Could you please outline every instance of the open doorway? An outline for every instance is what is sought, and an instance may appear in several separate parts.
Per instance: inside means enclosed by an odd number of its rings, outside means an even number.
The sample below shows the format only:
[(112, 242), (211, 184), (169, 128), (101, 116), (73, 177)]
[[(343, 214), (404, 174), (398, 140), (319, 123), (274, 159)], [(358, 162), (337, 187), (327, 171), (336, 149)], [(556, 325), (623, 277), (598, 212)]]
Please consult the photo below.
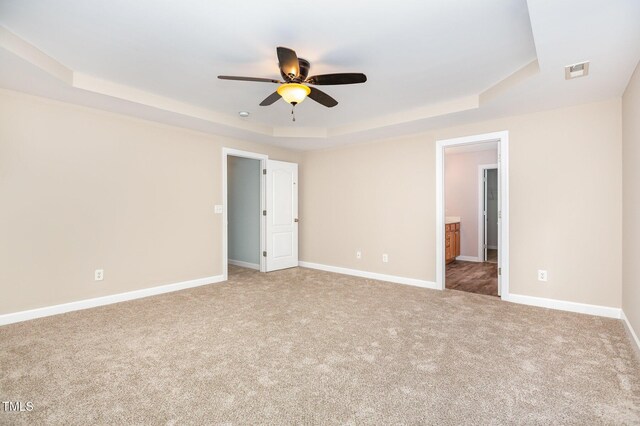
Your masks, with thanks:
[(222, 227), (222, 243), (223, 277), (228, 280), (230, 270), (237, 273), (258, 270), (262, 272), (269, 272), (298, 266), (298, 165), (294, 163), (272, 160), (265, 155), (223, 147), (222, 152)]
[(266, 167), (268, 159), (266, 155), (225, 148), (222, 155), (223, 183), (223, 275), (226, 280), (230, 270), (234, 273), (251, 270), (266, 271), (265, 259), (262, 255), (265, 245), (265, 219), (262, 213), (265, 208), (266, 190), (265, 177), (262, 172)]
[(479, 244), (480, 262), (482, 262), (498, 264), (498, 210), (499, 202), (498, 171), (497, 164), (479, 166), (479, 216)]
[[(229, 155), (227, 159), (227, 188), (228, 260), (228, 264), (241, 268), (260, 270), (261, 245), (261, 169), (260, 160)], [(231, 269), (238, 271), (237, 267)]]
[[(444, 176), (445, 196), (445, 268), (446, 288), (491, 296), (499, 296), (497, 262), (492, 263), (486, 262), (488, 255), (494, 253), (489, 251), (488, 240), (492, 239), (493, 247), (497, 252), (497, 223), (490, 227), (489, 210), (497, 201), (497, 182), (492, 187), (488, 179), (488, 171), (497, 171), (498, 149), (498, 142), (486, 142), (445, 148)], [(493, 239), (493, 230), (496, 234)]]
[(439, 289), (452, 289), (508, 298), (508, 132), (490, 134), (438, 141), (436, 157), (437, 173), (437, 252), (436, 279)]

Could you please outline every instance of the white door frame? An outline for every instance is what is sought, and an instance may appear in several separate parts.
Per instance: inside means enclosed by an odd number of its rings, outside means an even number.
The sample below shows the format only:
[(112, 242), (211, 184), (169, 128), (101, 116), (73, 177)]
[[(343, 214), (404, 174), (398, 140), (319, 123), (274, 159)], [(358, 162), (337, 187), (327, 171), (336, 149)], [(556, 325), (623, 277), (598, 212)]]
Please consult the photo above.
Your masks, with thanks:
[[(262, 171), (266, 168), (267, 155), (223, 147), (222, 152), (222, 221), (223, 225), (222, 238), (223, 280), (228, 280), (228, 213), (227, 209), (228, 205), (227, 162), (228, 156), (232, 156), (260, 160), (260, 211), (255, 213), (260, 214), (260, 248), (261, 252), (266, 250), (266, 241), (265, 236), (266, 218), (260, 213), (265, 210), (266, 196), (265, 192), (266, 188), (266, 183), (265, 176)], [(260, 271), (265, 273), (266, 269), (265, 259), (260, 252)]]
[(486, 262), (486, 258), (484, 246), (484, 242), (486, 235), (485, 225), (486, 219), (484, 216), (485, 193), (484, 174), (485, 170), (498, 169), (498, 165), (494, 164), (478, 165), (478, 251), (480, 262)]
[(509, 297), (509, 157), (508, 149), (509, 135), (508, 131), (502, 131), (491, 133), (468, 136), (452, 139), (440, 140), (436, 141), (436, 287), (445, 290), (445, 265), (444, 252), (445, 203), (444, 172), (445, 148), (455, 146), (474, 144), (486, 142), (499, 142), (499, 149), (498, 167), (499, 173), (501, 206), (499, 215), (500, 239), (498, 246), (498, 265), (501, 270), (501, 298), (507, 301)]

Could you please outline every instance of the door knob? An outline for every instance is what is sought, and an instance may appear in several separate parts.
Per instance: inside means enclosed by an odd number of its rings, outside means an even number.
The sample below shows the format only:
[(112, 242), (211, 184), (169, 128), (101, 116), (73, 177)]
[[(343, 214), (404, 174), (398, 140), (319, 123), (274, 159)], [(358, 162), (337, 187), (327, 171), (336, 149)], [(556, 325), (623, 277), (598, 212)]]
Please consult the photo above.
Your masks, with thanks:
[(296, 217), (294, 220), (295, 223), (298, 223), (299, 221), (298, 217), (297, 219)]

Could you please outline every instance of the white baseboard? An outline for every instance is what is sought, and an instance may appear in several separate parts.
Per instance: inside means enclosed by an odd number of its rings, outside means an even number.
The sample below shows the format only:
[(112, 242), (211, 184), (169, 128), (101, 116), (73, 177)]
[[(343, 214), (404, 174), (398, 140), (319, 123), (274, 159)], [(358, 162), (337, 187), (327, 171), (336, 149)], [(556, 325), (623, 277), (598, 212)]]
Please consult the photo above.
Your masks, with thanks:
[(515, 303), (566, 311), (587, 314), (604, 317), (620, 319), (622, 314), (622, 310), (617, 308), (566, 301), (561, 300), (544, 298), (524, 295), (520, 295), (511, 293), (505, 300)]
[[(559, 310), (572, 312), (619, 319), (622, 318), (622, 310), (617, 308), (573, 302), (530, 296), (514, 294), (509, 294), (504, 300), (515, 303)], [(378, 280), (432, 289), (439, 290), (435, 282), (370, 272), (308, 262), (300, 261), (298, 266), (314, 269)]]
[(320, 264), (308, 262), (300, 261), (298, 266), (314, 269), (354, 276), (402, 284), (431, 289), (438, 289), (435, 282), (411, 278), (402, 277), (371, 272), (339, 267)]
[(111, 304), (186, 289), (220, 282), (224, 281), (222, 275), (213, 276), (176, 283), (164, 285), (111, 295), (77, 301), (45, 307), (0, 315), (0, 325), (4, 325), (54, 315)]
[(236, 266), (248, 268), (258, 270), (260, 270), (260, 264), (255, 264), (247, 262), (230, 259), (228, 259), (228, 264), (234, 265)]
[(625, 311), (621, 311), (623, 321), (624, 321), (630, 333), (633, 338), (638, 349), (639, 351), (640, 349), (640, 340), (638, 336), (633, 328), (630, 323), (624, 312)]
[(479, 257), (469, 256), (457, 256), (456, 259), (457, 260), (473, 262), (482, 262)]

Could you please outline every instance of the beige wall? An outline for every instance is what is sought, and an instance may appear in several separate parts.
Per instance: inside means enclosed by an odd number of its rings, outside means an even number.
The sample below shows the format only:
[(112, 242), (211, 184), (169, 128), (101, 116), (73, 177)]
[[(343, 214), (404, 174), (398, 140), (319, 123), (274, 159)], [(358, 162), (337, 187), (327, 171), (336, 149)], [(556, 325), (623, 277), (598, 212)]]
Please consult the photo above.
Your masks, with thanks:
[(471, 257), (481, 257), (478, 247), (478, 231), (480, 195), (479, 190), (479, 176), (478, 165), (497, 164), (497, 148), (491, 150), (450, 154), (445, 152), (445, 216), (460, 216), (461, 238), (461, 255)]
[[(409, 137), (304, 154), (214, 136), (7, 91), (0, 91), (0, 292), (0, 314), (221, 274), (221, 215), (213, 214), (213, 206), (221, 202), (221, 146), (265, 153), (275, 159), (300, 162), (301, 202), (300, 255), (306, 261), (433, 281), (435, 277), (435, 140), (502, 130), (510, 130), (511, 164), (511, 292), (614, 307), (621, 306), (622, 211), (621, 106), (620, 99), (439, 130)], [(626, 261), (624, 298), (637, 305), (637, 267)], [(625, 211), (637, 211), (637, 187), (628, 184), (639, 180), (625, 161), (625, 173), (630, 176), (625, 187)], [(626, 156), (637, 159), (637, 125), (625, 119)], [(625, 98), (625, 117), (638, 115), (637, 74)], [(539, 283), (534, 273), (539, 268), (549, 269), (549, 283)], [(105, 268), (105, 281), (93, 282), (93, 270)], [(637, 324), (639, 314), (628, 307), (625, 311)], [(389, 253), (389, 264), (381, 263), (381, 253)], [(361, 261), (354, 258), (357, 248), (364, 252)], [(624, 240), (627, 247), (638, 242), (638, 238)], [(638, 231), (628, 221), (625, 232)], [(638, 251), (633, 245), (626, 256)]]
[[(392, 140), (305, 153), (301, 170), (301, 260), (311, 262), (433, 281), (435, 276), (435, 140), (505, 130), (510, 131), (511, 271), (511, 293), (543, 297), (613, 307), (621, 307), (621, 222), (622, 218), (621, 127), (621, 100), (614, 100), (460, 126)], [(549, 282), (537, 282), (536, 270), (540, 268), (549, 270)], [(389, 264), (381, 263), (381, 253), (389, 253)], [(363, 250), (363, 258), (359, 260), (354, 256), (357, 249)]]
[(640, 263), (638, 259), (640, 252), (640, 225), (639, 221), (640, 213), (640, 63), (634, 73), (623, 97), (623, 198), (623, 310), (636, 333), (640, 333)]
[[(0, 92), (0, 314), (40, 307), (221, 274), (221, 215), (214, 215), (214, 204), (221, 204), (221, 148), (225, 146), (268, 154), (275, 159), (298, 162), (300, 155), (289, 151), (227, 139), (169, 126), (7, 91)], [(96, 268), (105, 268), (105, 280), (95, 283), (93, 273)]]

